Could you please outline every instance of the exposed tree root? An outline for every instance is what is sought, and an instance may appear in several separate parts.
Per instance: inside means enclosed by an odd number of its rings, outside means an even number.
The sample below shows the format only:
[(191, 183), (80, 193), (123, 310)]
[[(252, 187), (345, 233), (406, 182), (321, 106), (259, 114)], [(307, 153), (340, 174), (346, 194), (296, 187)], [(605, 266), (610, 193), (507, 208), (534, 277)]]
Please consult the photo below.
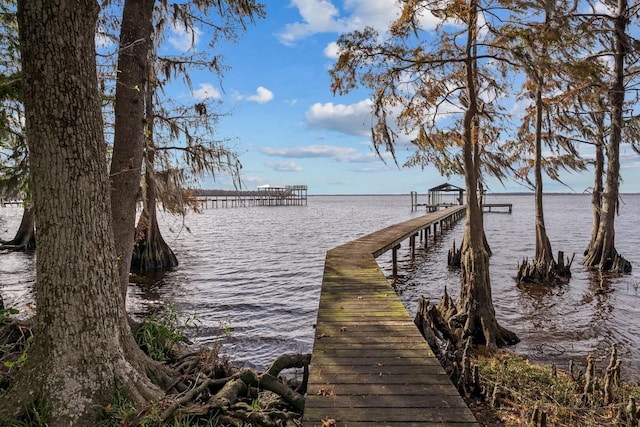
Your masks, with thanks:
[(155, 216), (150, 218), (148, 214), (143, 211), (136, 227), (135, 243), (132, 256), (131, 267), (131, 272), (139, 274), (162, 271), (169, 271), (178, 266), (178, 261), (174, 253), (162, 237)]
[[(464, 246), (464, 242), (459, 248), (456, 248), (456, 243), (454, 239), (452, 248), (448, 252), (448, 266), (452, 267), (461, 268), (462, 252)], [(489, 257), (493, 256), (492, 255), (492, 251), (488, 242), (486, 238), (486, 234), (483, 234), (483, 245), (486, 252)]]
[[(144, 390), (121, 390), (132, 401), (147, 401), (149, 406), (127, 421), (127, 425), (134, 426), (144, 423), (161, 424), (185, 417), (208, 418), (217, 416), (222, 425), (240, 425), (250, 423), (255, 426), (285, 426), (300, 418), (304, 405), (308, 370), (311, 354), (286, 354), (278, 357), (268, 369), (261, 373), (249, 368), (239, 369), (233, 368), (226, 359), (221, 359), (215, 351), (207, 350), (188, 352), (183, 351), (172, 366), (157, 364), (164, 377), (173, 372), (173, 382), (167, 386), (166, 396), (159, 403), (145, 395)], [(33, 321), (14, 320), (0, 329), (0, 393), (8, 389), (25, 360), (33, 332)], [(282, 378), (281, 373), (288, 369), (304, 369), (303, 380)]]
[(585, 258), (583, 264), (590, 267), (595, 267), (602, 271), (617, 274), (626, 274), (631, 273), (632, 269), (631, 263), (623, 257), (614, 249), (609, 256), (604, 257), (596, 251), (586, 251), (587, 253)]
[[(182, 375), (181, 383), (191, 385), (182, 393), (165, 398), (166, 407), (160, 417), (161, 423), (174, 417), (189, 416), (211, 416), (219, 413), (224, 414), (219, 420), (228, 423), (246, 422), (261, 426), (276, 426), (298, 417), (304, 407), (304, 390), (297, 391), (278, 375), (284, 370), (294, 368), (308, 368), (312, 355), (288, 354), (281, 356), (263, 373), (259, 373), (252, 369), (245, 368), (223, 378), (216, 378), (202, 373), (212, 371), (210, 366), (192, 362), (202, 360), (202, 353), (195, 353), (178, 362), (177, 371), (186, 366), (190, 375)], [(182, 388), (176, 383), (176, 389)], [(302, 381), (306, 383), (306, 377)]]
[(470, 337), (461, 346), (458, 340), (454, 349), (449, 325), (442, 325), (443, 317), (439, 310), (448, 304), (440, 304), (438, 308), (421, 297), (416, 322), (453, 382), (482, 425), (530, 425), (544, 427), (551, 425), (579, 425), (594, 424), (608, 426), (637, 426), (640, 419), (640, 411), (634, 397), (633, 385), (623, 383), (620, 377), (621, 362), (618, 358), (616, 346), (612, 346), (607, 367), (601, 370), (602, 375), (598, 376), (594, 357), (588, 355), (585, 370), (575, 369), (571, 362), (568, 372), (562, 372), (554, 366), (536, 368), (527, 361), (520, 362), (518, 357), (503, 357), (507, 354), (482, 346), (473, 347)]
[(461, 253), (462, 249), (461, 247), (457, 249), (456, 248), (456, 243), (454, 239), (453, 243), (453, 247), (448, 252), (448, 257), (447, 262), (448, 266), (453, 267), (458, 267), (458, 269), (461, 265)]
[(558, 263), (552, 259), (548, 260), (540, 259), (534, 260), (530, 262), (526, 258), (518, 267), (518, 271), (516, 280), (521, 283), (533, 283), (542, 285), (553, 286), (563, 284), (568, 282), (571, 276), (570, 268), (574, 259), (575, 255), (565, 261), (563, 251), (558, 251)]

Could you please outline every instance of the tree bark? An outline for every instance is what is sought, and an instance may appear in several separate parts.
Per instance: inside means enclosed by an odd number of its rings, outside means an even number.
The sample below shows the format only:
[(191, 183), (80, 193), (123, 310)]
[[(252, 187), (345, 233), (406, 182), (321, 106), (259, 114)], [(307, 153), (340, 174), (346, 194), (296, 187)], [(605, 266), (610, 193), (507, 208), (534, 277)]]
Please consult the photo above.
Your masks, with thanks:
[(4, 249), (8, 249), (16, 251), (32, 251), (36, 249), (35, 228), (35, 216), (33, 207), (29, 207), (24, 209), (20, 225), (13, 239), (9, 241), (3, 242), (0, 248)]
[(0, 403), (0, 416), (18, 416), (33, 403), (38, 402), (48, 408), (47, 426), (94, 425), (98, 414), (96, 407), (110, 403), (114, 393), (119, 390), (135, 403), (161, 396), (161, 390), (151, 382), (146, 374), (156, 369), (136, 346), (128, 324), (121, 293), (113, 235), (104, 137), (96, 70), (95, 32), (99, 9), (95, 0), (80, 0), (60, 2), (42, 2), (19, 0), (18, 5), (21, 56), (25, 82), (24, 100), (31, 166), (34, 207), (37, 222), (36, 299), (37, 311), (35, 339), (24, 367), (19, 372), (18, 377)]
[(588, 255), (589, 248), (595, 244), (600, 224), (602, 205), (603, 182), (604, 170), (604, 155), (603, 150), (604, 142), (600, 137), (595, 146), (595, 152), (596, 156), (594, 166), (594, 185), (591, 202), (592, 202), (593, 217), (592, 226), (592, 233), (590, 243), (585, 251), (584, 255)]
[(125, 0), (123, 9), (118, 58), (118, 77), (116, 83), (114, 141), (110, 173), (111, 181), (111, 193), (112, 217), (116, 252), (118, 259), (119, 275), (123, 300), (126, 298), (134, 241), (136, 209), (140, 193), (141, 172), (145, 141), (145, 95), (149, 70), (149, 58), (152, 51), (152, 35), (153, 31), (152, 20), (155, 0)]
[(468, 108), (464, 112), (463, 127), (463, 155), (466, 190), (466, 222), (461, 255), (462, 272), (463, 276), (461, 289), (456, 306), (455, 322), (463, 326), (463, 340), (470, 335), (476, 344), (485, 344), (489, 346), (501, 346), (518, 342), (515, 334), (499, 326), (496, 318), (492, 301), (489, 268), (489, 255), (485, 248), (484, 241), (483, 214), (481, 200), (478, 196), (480, 189), (480, 160), (477, 81), (476, 69), (477, 17), (478, 5), (476, 0), (471, 0), (469, 8), (468, 31), (465, 70)]
[(620, 166), (620, 145), (622, 137), (622, 128), (624, 124), (623, 113), (625, 94), (624, 79), (626, 50), (624, 37), (627, 33), (628, 17), (627, 19), (628, 7), (627, 0), (618, 0), (618, 12), (614, 20), (614, 28), (613, 35), (615, 42), (613, 82), (610, 90), (611, 114), (611, 131), (607, 151), (607, 168), (605, 188), (603, 194), (602, 207), (598, 231), (594, 242), (589, 247), (584, 261), (585, 265), (598, 268), (603, 271), (610, 271), (618, 273), (630, 273), (632, 267), (629, 261), (620, 256), (615, 247), (615, 217), (617, 213), (619, 194)]

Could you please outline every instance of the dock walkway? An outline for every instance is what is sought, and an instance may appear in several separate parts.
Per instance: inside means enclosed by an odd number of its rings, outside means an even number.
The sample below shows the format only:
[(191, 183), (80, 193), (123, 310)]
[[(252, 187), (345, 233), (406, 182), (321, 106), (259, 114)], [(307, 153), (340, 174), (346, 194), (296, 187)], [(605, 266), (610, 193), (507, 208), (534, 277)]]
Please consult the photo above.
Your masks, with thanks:
[(420, 333), (374, 259), (388, 250), (397, 250), (399, 244), (408, 238), (413, 245), (417, 234), (433, 230), (433, 234), (451, 225), (465, 214), (464, 206), (457, 206), (425, 215), (384, 229), (327, 251), (317, 323), (303, 423), (305, 427), (332, 425), (339, 427), (369, 426), (420, 427), (449, 425), (462, 427), (478, 425), (474, 416), (463, 400)]

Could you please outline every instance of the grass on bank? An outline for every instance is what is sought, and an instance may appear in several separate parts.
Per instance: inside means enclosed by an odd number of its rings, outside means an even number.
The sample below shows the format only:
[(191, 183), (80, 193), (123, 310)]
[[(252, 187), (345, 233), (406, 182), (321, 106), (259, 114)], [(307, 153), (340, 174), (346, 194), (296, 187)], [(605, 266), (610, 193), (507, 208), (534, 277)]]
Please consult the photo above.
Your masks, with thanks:
[[(638, 426), (638, 412), (634, 402), (640, 402), (640, 387), (636, 384), (625, 383), (618, 380), (611, 386), (611, 403), (605, 403), (605, 366), (601, 367), (591, 379), (592, 389), (585, 394), (585, 385), (589, 378), (584, 370), (576, 369), (571, 372), (532, 362), (521, 357), (505, 352), (497, 352), (492, 354), (477, 356), (476, 363), (479, 369), (481, 387), (485, 392), (484, 401), (469, 404), (483, 425), (514, 426), (573, 426), (590, 427), (621, 426)], [(631, 402), (633, 408), (628, 408)]]

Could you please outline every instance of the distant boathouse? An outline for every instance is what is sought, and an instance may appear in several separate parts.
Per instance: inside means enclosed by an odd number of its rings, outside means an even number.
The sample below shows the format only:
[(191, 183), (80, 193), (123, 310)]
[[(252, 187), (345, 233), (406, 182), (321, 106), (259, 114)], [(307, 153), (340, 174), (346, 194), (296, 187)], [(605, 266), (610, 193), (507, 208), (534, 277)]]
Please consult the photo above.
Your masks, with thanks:
[(432, 212), (436, 211), (443, 206), (444, 208), (457, 205), (462, 205), (464, 201), (464, 195), (465, 189), (449, 183), (445, 183), (429, 189), (427, 193), (427, 199), (426, 203), (418, 203), (418, 193), (414, 191), (411, 192), (411, 198), (412, 210), (416, 210), (419, 206), (425, 206), (428, 212)]
[(299, 185), (279, 186), (266, 184), (259, 186), (254, 190), (198, 190), (195, 194), (199, 203), (202, 208), (222, 208), (241, 207), (264, 206), (300, 206), (307, 205), (308, 190), (306, 185)]
[[(412, 190), (410, 194), (411, 200), (411, 207), (412, 211), (418, 209), (418, 207), (425, 206), (428, 212), (435, 212), (441, 208), (445, 208), (453, 206), (463, 205), (465, 201), (465, 189), (449, 183), (445, 183), (428, 189), (426, 203), (420, 203), (418, 200), (419, 193)], [(482, 194), (482, 204), (483, 210), (487, 210), (491, 212), (495, 209), (506, 208), (509, 214), (512, 212), (512, 203), (494, 203), (490, 204), (484, 203), (484, 194)]]

